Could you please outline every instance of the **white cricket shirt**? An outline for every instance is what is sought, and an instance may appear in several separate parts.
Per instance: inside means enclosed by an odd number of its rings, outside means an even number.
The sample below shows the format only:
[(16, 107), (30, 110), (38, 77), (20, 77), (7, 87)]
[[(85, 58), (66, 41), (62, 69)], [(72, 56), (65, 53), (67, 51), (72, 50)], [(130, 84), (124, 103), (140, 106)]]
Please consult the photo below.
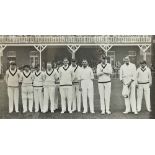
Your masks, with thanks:
[(16, 70), (12, 70), (9, 68), (6, 72), (6, 82), (8, 87), (18, 87), (19, 86), (20, 74), (21, 74), (19, 70), (16, 68), (14, 69)]
[(123, 64), (120, 69), (120, 80), (123, 80), (125, 84), (131, 81), (132, 80), (134, 80), (135, 82), (136, 78), (136, 67), (133, 63), (129, 63), (129, 65)]
[[(111, 77), (110, 76), (112, 73), (112, 69), (111, 64), (107, 63), (103, 65), (102, 63), (101, 63), (97, 65), (97, 72), (98, 78), (98, 82), (104, 82), (102, 83), (106, 82), (110, 82), (111, 81)], [(105, 74), (99, 76), (99, 74), (100, 74), (103, 73)], [(106, 74), (107, 73), (109, 74)]]
[(137, 74), (136, 75), (137, 79), (137, 83), (145, 84), (146, 83), (151, 83), (152, 81), (152, 77), (150, 68), (148, 68), (147, 65), (144, 69), (140, 67), (137, 69)]
[(82, 67), (81, 70), (80, 76), (80, 80), (90, 80), (94, 79), (94, 76), (93, 71), (88, 65), (86, 68)]
[(72, 82), (74, 78), (73, 71), (71, 67), (72, 66), (67, 65), (66, 67), (64, 66), (60, 67), (59, 72), (60, 86), (72, 86)]

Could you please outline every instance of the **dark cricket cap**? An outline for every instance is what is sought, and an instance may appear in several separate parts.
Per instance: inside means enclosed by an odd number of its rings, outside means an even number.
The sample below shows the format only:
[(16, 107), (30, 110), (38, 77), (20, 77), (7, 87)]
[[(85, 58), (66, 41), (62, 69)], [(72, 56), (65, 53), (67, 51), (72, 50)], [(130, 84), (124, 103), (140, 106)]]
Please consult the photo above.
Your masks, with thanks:
[(76, 62), (76, 59), (72, 59), (72, 62)]
[(30, 70), (30, 65), (24, 65), (23, 68), (29, 68)]
[(140, 63), (141, 64), (146, 64), (146, 61), (145, 60), (141, 60)]
[(10, 61), (10, 63), (9, 61), (10, 65), (16, 65), (15, 61)]
[(106, 55), (102, 55), (101, 58), (103, 59), (107, 59), (107, 56)]
[(35, 69), (40, 67), (40, 65), (38, 63), (35, 67)]

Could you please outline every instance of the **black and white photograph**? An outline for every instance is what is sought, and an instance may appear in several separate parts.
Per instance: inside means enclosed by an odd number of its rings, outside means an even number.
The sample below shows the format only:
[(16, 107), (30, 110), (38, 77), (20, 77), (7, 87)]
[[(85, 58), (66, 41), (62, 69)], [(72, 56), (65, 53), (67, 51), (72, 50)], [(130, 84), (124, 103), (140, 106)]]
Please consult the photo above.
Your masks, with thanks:
[(40, 119), (44, 118), (63, 119), (102, 119), (106, 118), (110, 119), (147, 119), (155, 117), (153, 110), (155, 106), (153, 103), (154, 98), (153, 94), (154, 90), (155, 66), (155, 36), (151, 35), (54, 35), (1, 35), (0, 38), (0, 88), (2, 93), (0, 95), (0, 118), (27, 118), (25, 119), (33, 118)]
[(155, 50), (155, 0), (54, 0), (0, 0), (0, 110), (0, 154), (3, 155), (115, 155), (150, 155), (154, 154), (155, 127)]

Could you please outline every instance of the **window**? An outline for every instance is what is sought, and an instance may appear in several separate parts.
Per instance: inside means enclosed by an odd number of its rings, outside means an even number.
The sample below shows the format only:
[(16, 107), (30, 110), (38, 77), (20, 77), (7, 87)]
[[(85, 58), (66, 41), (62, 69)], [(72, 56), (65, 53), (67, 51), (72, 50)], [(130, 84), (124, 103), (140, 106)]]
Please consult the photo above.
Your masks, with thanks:
[(7, 58), (8, 62), (12, 61), (16, 61), (16, 51), (8, 51), (7, 54)]
[(30, 64), (33, 68), (34, 67), (38, 64), (39, 64), (39, 53), (36, 51), (31, 51), (30, 54)]
[(136, 56), (136, 51), (128, 51), (129, 56)]
[(115, 51), (108, 51), (107, 54), (107, 58), (108, 56), (107, 60), (110, 64), (111, 62), (111, 64), (114, 68), (115, 64)]
[(16, 57), (16, 51), (8, 51), (7, 53), (7, 57)]

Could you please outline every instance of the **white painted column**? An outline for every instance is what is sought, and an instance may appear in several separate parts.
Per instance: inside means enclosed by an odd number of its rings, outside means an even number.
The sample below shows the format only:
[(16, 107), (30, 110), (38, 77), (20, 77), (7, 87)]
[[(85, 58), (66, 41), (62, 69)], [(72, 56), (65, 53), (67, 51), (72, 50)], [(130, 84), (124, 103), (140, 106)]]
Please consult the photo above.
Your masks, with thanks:
[(75, 59), (75, 55), (77, 51), (80, 47), (80, 45), (68, 45), (66, 46), (70, 49), (69, 50), (72, 55), (72, 59)]
[(1, 59), (3, 55), (3, 50), (4, 49), (0, 48), (0, 76), (2, 73), (2, 59)]
[(3, 51), (5, 47), (6, 46), (1, 45), (0, 48), (0, 74), (2, 74), (2, 61)]
[(42, 54), (43, 50), (48, 46), (46, 45), (34, 45), (35, 49), (39, 52), (39, 57), (40, 67), (40, 71), (42, 68)]
[(145, 50), (145, 53), (143, 50), (143, 60), (147, 61), (146, 60), (147, 54)]
[(147, 55), (146, 51), (149, 49), (150, 45), (151, 44), (146, 45), (148, 44), (144, 44), (142, 45), (138, 45), (140, 49), (143, 53), (143, 60), (145, 60), (146, 62)]
[(105, 52), (105, 53), (107, 57), (107, 53), (112, 47), (112, 45), (100, 45), (100, 46)]
[(42, 70), (42, 52), (39, 52), (39, 58), (41, 59), (39, 59), (40, 71)]

